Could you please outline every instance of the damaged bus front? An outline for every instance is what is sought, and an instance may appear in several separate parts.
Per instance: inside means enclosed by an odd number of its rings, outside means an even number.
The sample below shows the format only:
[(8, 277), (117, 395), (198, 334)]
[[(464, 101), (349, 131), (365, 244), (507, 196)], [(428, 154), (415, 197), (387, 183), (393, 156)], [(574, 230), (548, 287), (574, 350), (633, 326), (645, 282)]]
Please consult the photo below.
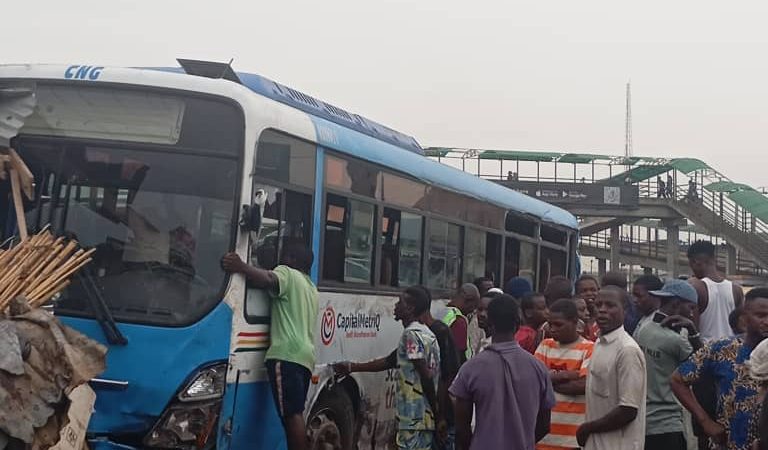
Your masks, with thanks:
[[(101, 378), (91, 381), (98, 398), (89, 429), (90, 448), (209, 448), (216, 444), (230, 345), (232, 309), (224, 300), (228, 279), (218, 264), (221, 256), (234, 247), (245, 132), (243, 109), (232, 99), (188, 91), (105, 81), (100, 67), (42, 68), (38, 77), (28, 66), (0, 67), (0, 147), (13, 147), (34, 174), (34, 198), (23, 205), (30, 232), (49, 225), (55, 233), (77, 239), (82, 246), (96, 249), (93, 261), (53, 303), (53, 311), (64, 323), (109, 346), (107, 368)], [(0, 228), (4, 239), (17, 233), (15, 213), (10, 208), (0, 214)]]

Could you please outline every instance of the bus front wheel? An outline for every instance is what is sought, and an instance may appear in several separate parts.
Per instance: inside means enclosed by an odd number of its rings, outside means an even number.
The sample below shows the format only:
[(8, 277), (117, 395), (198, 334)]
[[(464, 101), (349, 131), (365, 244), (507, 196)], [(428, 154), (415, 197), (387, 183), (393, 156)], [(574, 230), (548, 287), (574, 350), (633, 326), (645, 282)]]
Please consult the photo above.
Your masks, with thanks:
[(352, 402), (344, 388), (333, 388), (323, 392), (313, 407), (307, 421), (308, 436), (311, 450), (353, 450), (354, 418), (354, 408)]

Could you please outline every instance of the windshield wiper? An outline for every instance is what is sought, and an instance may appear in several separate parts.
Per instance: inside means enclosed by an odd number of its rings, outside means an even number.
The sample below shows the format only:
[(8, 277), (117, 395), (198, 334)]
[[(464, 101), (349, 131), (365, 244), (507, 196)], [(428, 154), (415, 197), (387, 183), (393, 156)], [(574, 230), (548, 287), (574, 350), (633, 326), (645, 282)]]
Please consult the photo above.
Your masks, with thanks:
[(76, 274), (86, 295), (89, 304), (109, 344), (122, 346), (127, 345), (128, 341), (119, 329), (99, 289), (96, 284), (90, 271), (86, 270)]

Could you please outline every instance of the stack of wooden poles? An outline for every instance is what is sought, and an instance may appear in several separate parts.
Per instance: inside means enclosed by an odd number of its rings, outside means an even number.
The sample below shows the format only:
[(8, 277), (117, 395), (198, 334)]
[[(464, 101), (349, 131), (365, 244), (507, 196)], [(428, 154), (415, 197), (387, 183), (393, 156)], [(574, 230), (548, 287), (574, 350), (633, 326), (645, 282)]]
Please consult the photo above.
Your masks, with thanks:
[(55, 238), (46, 228), (40, 232), (25, 239), (5, 250), (0, 249), (0, 315), (5, 310), (13, 298), (22, 294), (33, 308), (42, 306), (70, 284), (70, 279), (82, 268), (92, 260), (91, 256), (96, 249), (86, 251), (80, 248), (77, 241), (64, 239), (63, 237)]

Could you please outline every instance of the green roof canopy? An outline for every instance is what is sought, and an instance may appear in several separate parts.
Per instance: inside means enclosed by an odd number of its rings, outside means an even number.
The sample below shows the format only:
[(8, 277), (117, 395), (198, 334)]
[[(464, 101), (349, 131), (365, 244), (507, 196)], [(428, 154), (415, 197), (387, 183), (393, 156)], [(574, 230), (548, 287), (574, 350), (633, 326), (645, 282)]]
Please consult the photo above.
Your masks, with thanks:
[(610, 183), (623, 183), (628, 180), (631, 183), (635, 183), (643, 181), (662, 174), (672, 169), (670, 165), (644, 165), (642, 166), (635, 167), (629, 170), (613, 176), (606, 180)]
[(730, 193), (729, 196), (735, 203), (744, 208), (751, 214), (756, 217), (765, 222), (768, 222), (768, 198), (759, 192), (752, 189)]
[(568, 153), (561, 156), (558, 160), (558, 162), (567, 163), (574, 163), (578, 164), (585, 163), (589, 163), (596, 160), (606, 160), (610, 161), (613, 157), (605, 155), (590, 154), (586, 154)]
[(694, 171), (699, 170), (709, 169), (710, 167), (702, 161), (694, 158), (679, 158), (677, 159), (673, 159), (670, 164), (673, 168), (687, 174)]
[(705, 186), (703, 187), (711, 192), (719, 192), (730, 193), (742, 190), (748, 190), (753, 189), (749, 186), (744, 184), (727, 181), (719, 181)]
[(503, 151), (488, 150), (480, 152), (479, 159), (511, 160), (524, 161), (531, 161), (550, 162), (554, 161), (562, 155), (561, 153), (549, 152), (517, 151)]

